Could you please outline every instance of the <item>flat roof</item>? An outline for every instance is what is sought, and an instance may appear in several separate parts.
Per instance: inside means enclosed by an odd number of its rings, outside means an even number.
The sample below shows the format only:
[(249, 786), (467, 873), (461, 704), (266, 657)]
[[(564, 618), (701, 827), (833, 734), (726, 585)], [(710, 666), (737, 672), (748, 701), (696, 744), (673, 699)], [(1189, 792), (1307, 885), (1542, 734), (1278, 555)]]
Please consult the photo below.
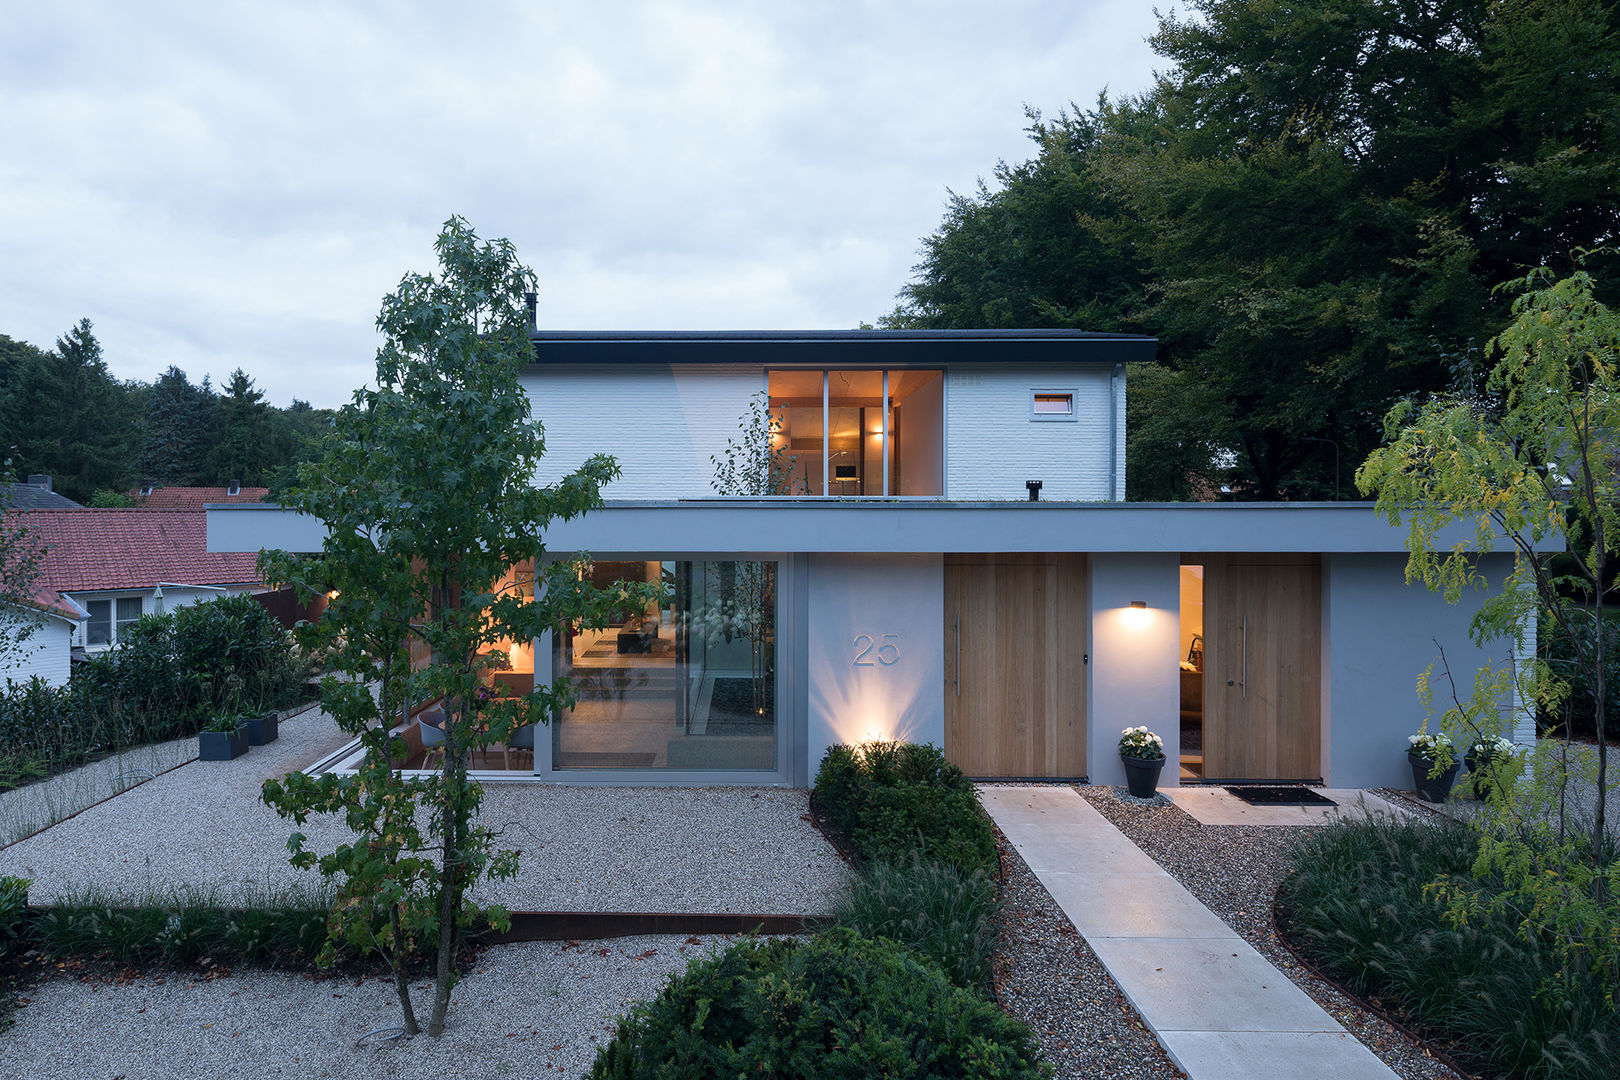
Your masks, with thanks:
[(1054, 329), (1013, 329), (1005, 330), (839, 330), (612, 331), (532, 330), (536, 365), (640, 363), (649, 364), (710, 363), (912, 366), (956, 364), (1050, 364), (1146, 362), (1154, 359), (1158, 341), (1151, 336)]

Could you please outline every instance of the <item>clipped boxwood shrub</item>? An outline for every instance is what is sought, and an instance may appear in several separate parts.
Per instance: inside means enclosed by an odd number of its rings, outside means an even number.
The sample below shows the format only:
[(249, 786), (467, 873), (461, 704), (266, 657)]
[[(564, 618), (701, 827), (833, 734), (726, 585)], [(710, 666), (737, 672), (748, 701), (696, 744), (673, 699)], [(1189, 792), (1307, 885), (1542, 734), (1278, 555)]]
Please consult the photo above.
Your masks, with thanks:
[(894, 941), (867, 939), (848, 930), (834, 930), (807, 940), (746, 941), (719, 955), (694, 961), (652, 1001), (640, 1004), (620, 1022), (613, 1040), (600, 1050), (589, 1076), (598, 1080), (666, 1080), (752, 1076), (817, 1078), (918, 1077), (1030, 1078), (1049, 1076), (1027, 1028), (990, 1002), (951, 984), (939, 970)]
[(955, 985), (982, 990), (989, 987), (992, 952), (997, 936), (998, 895), (995, 881), (981, 870), (968, 873), (948, 864), (925, 862), (914, 852), (908, 862), (874, 862), (858, 876), (834, 914), (836, 923), (869, 937), (885, 937), (906, 945), (937, 963)]
[(836, 745), (829, 748), (819, 768), (813, 793), (819, 812), (859, 858), (867, 862), (904, 862), (914, 850), (925, 861), (945, 863), (969, 874), (978, 869), (993, 877), (999, 869), (993, 830), (969, 779), (936, 748), (927, 744), (868, 742), (856, 747)]

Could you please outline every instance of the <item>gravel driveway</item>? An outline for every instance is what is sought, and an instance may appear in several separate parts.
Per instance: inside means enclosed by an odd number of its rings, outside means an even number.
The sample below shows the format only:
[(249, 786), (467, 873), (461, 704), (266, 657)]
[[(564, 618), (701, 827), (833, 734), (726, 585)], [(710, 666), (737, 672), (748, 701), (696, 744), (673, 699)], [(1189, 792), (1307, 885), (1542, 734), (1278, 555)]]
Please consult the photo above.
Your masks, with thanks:
[[(519, 875), (514, 881), (481, 883), (476, 896), (518, 910), (598, 910), (815, 914), (827, 911), (844, 887), (844, 864), (807, 819), (807, 791), (787, 788), (629, 788), (497, 783), (485, 785), (484, 823), (503, 830), (502, 845), (521, 850)], [(132, 900), (177, 889), (197, 890), (223, 898), (319, 886), (319, 876), (287, 865), (286, 839), (295, 827), (265, 806), (258, 795), (263, 781), (308, 765), (344, 742), (344, 736), (322, 712), (310, 711), (283, 723), (279, 740), (232, 761), (188, 763), (0, 851), (0, 872), (32, 879), (31, 899), (38, 904), (91, 889)], [(300, 827), (316, 851), (329, 851), (352, 836), (340, 819), (325, 815)]]

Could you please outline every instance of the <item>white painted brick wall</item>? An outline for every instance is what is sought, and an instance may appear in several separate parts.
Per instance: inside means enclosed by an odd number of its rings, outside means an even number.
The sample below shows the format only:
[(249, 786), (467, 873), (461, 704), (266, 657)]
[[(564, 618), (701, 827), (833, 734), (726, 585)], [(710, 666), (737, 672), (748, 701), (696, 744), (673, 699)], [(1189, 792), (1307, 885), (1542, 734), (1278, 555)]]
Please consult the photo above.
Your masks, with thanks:
[[(1108, 441), (1110, 422), (1110, 367), (1102, 365), (1048, 366), (1014, 369), (990, 365), (978, 366), (952, 365), (947, 375), (947, 498), (963, 501), (1027, 499), (1026, 480), (1042, 480), (1042, 500), (1106, 500), (1110, 498)], [(1036, 389), (1075, 390), (1076, 419), (1072, 422), (1031, 420), (1031, 392)], [(1124, 493), (1124, 378), (1119, 379), (1115, 398), (1117, 417), (1115, 474), (1119, 499)]]
[(729, 439), (736, 438), (751, 397), (765, 388), (765, 374), (757, 365), (686, 365), (550, 366), (530, 368), (521, 379), (546, 434), (546, 454), (536, 478), (541, 484), (554, 483), (597, 452), (615, 455), (623, 473), (604, 490), (607, 497), (625, 499), (665, 499), (713, 495), (711, 455), (720, 454)]
[(0, 684), (7, 680), (23, 684), (36, 675), (54, 686), (65, 685), (69, 679), (70, 657), (73, 638), (73, 625), (54, 618), (45, 618), (40, 627), (21, 648), (21, 660), (15, 655), (0, 657)]

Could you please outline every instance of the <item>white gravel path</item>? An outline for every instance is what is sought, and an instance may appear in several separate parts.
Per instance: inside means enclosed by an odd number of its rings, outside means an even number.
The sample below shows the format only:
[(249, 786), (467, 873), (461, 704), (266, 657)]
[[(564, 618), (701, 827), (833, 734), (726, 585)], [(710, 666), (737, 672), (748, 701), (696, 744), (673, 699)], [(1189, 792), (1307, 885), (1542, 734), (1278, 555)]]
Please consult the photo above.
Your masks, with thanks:
[[(807, 820), (807, 792), (788, 788), (624, 788), (500, 783), (486, 785), (483, 821), (503, 830), (503, 845), (522, 850), (518, 879), (481, 885), (478, 897), (517, 910), (616, 910), (814, 914), (829, 910), (845, 883), (842, 861)], [(321, 711), (310, 711), (282, 723), (280, 740), (230, 762), (191, 762), (0, 851), (0, 872), (32, 879), (31, 900), (39, 904), (89, 889), (131, 900), (180, 889), (221, 897), (318, 887), (319, 876), (287, 865), (286, 840), (295, 827), (261, 803), (262, 781), (310, 765), (343, 744), (345, 737)], [(322, 816), (301, 827), (316, 851), (330, 850), (351, 836), (340, 818)]]
[[(267, 972), (244, 972), (206, 981), (188, 973), (160, 973), (120, 983), (55, 979), (34, 989), (0, 1039), (0, 1076), (22, 1080), (134, 1080), (256, 1080), (263, 1077), (455, 1080), (499, 1077), (582, 1076), (628, 1003), (653, 996), (690, 959), (726, 945), (728, 939), (657, 936), (574, 943), (541, 942), (492, 947), (453, 992), (446, 1031), (441, 1039), (418, 1038), (355, 1048), (361, 1034), (400, 1022), (391, 980), (311, 977)], [(418, 1018), (425, 1021), (431, 997), (427, 980), (417, 980)]]

